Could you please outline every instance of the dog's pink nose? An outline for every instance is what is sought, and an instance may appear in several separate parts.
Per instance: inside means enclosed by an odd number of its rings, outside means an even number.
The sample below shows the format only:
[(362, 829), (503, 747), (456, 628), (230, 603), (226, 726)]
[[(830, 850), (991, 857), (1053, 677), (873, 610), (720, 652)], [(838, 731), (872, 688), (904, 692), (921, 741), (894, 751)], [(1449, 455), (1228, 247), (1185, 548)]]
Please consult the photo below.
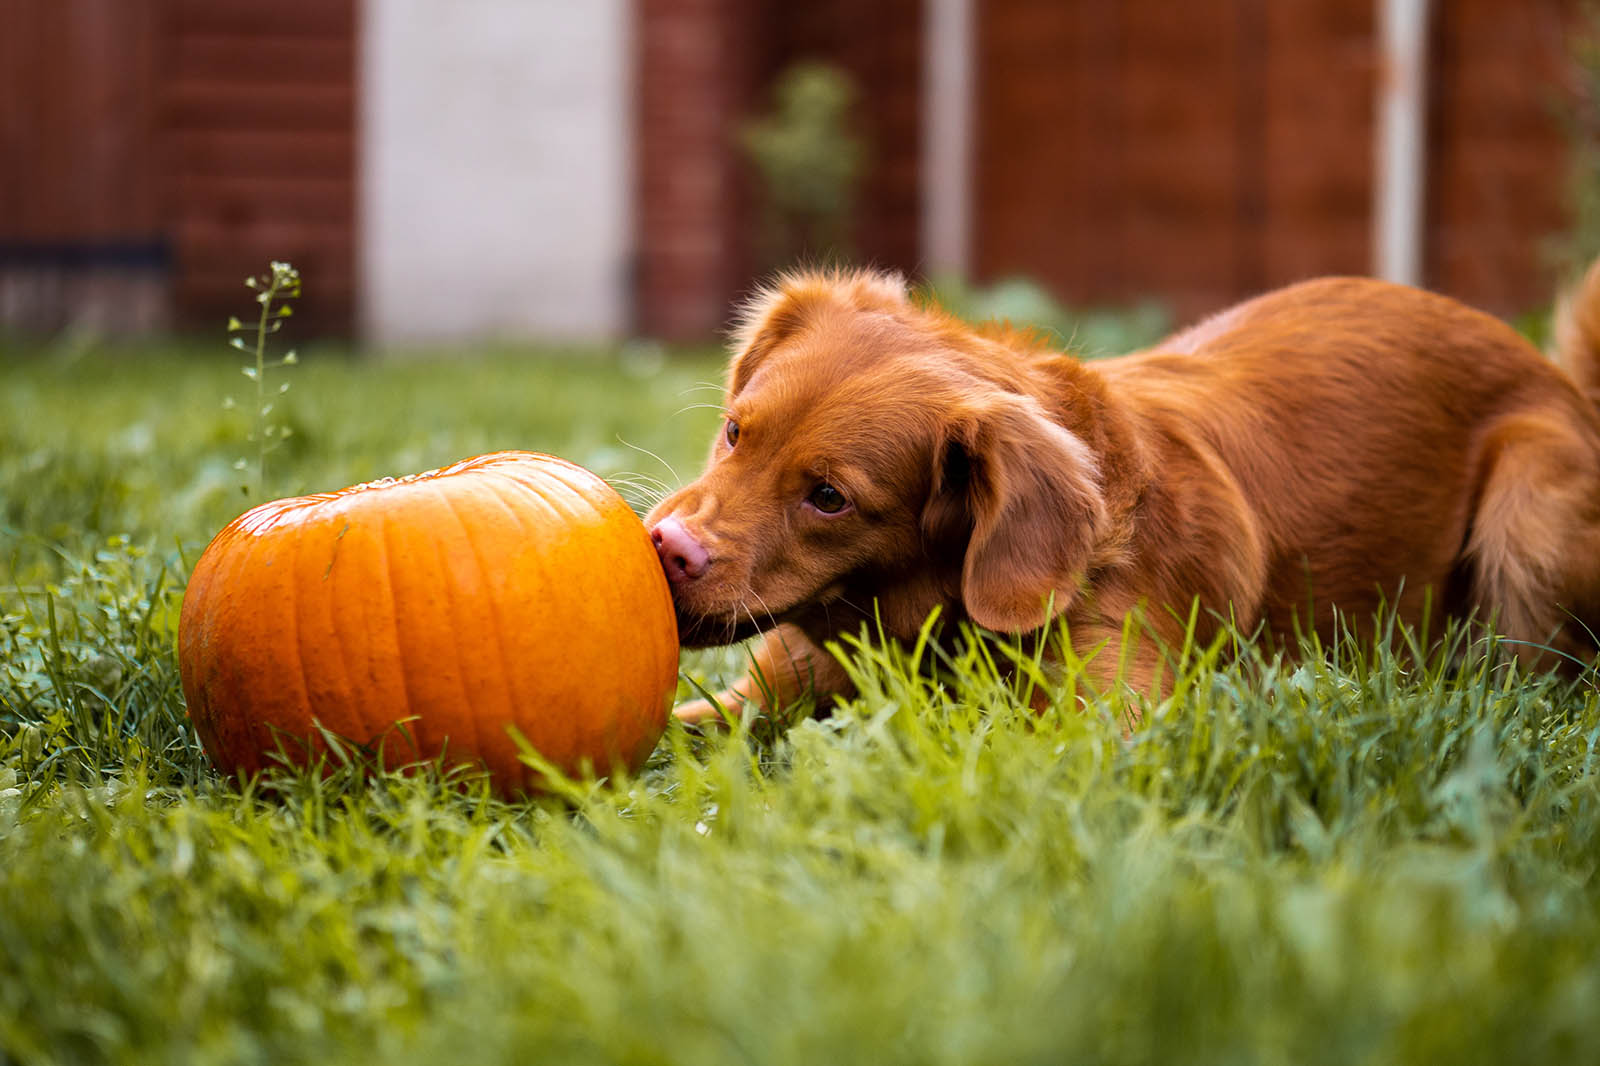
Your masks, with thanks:
[(651, 534), (670, 584), (676, 586), (703, 576), (709, 564), (709, 556), (706, 550), (675, 517), (667, 517), (657, 524)]

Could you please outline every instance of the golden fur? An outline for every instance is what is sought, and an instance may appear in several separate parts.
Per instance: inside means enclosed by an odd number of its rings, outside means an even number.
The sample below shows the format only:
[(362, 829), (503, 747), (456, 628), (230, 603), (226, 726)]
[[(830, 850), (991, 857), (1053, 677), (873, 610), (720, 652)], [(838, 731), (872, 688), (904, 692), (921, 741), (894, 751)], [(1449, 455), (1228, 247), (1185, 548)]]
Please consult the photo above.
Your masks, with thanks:
[[(821, 697), (849, 690), (845, 674), (821, 647), (879, 617), (890, 637), (911, 638), (933, 610), (1001, 632), (1029, 633), (1064, 615), (1074, 647), (1103, 681), (1111, 681), (1128, 612), (1139, 610), (1157, 638), (1130, 649), (1124, 680), (1142, 690), (1158, 682), (1161, 642), (1179, 642), (1195, 604), (1202, 642), (1230, 618), (1240, 629), (1285, 636), (1300, 628), (1331, 636), (1337, 614), (1360, 630), (1384, 604), (1415, 625), (1427, 605), (1493, 620), (1536, 663), (1540, 645), (1589, 661), (1600, 629), (1600, 266), (1566, 300), (1558, 328), (1558, 366), (1497, 319), (1435, 294), (1367, 279), (1309, 281), (1245, 302), (1141, 353), (1085, 364), (1008, 327), (971, 327), (936, 307), (916, 305), (899, 277), (869, 272), (806, 272), (784, 276), (749, 302), (737, 328), (726, 402), (728, 417), (703, 475), (652, 510), (686, 645), (728, 643), (765, 631), (751, 675), (723, 698), (789, 701), (810, 684)], [(702, 700), (678, 712), (693, 719), (711, 710)]]

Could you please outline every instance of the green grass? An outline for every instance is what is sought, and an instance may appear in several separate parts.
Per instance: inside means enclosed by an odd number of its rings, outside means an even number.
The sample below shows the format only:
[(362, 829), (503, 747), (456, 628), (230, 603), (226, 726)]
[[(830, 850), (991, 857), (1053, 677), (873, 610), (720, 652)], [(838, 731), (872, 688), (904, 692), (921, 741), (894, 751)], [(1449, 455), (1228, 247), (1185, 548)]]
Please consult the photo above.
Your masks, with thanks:
[[(212, 532), (244, 507), (232, 461), (245, 454), (243, 418), (219, 405), (243, 381), (226, 353), (203, 362), (152, 350), (0, 363), (0, 1062), (149, 1063), (1531, 1062), (1600, 1058), (1600, 700), (1592, 685), (1516, 675), (1486, 646), (1456, 639), (1453, 656), (1408, 654), (1406, 634), (1302, 664), (1193, 652), (1178, 689), (1125, 741), (1119, 705), (1062, 691), (1043, 713), (1026, 710), (1027, 673), (997, 668), (1005, 650), (979, 643), (944, 661), (926, 648), (854, 653), (862, 697), (836, 715), (774, 736), (694, 737), (674, 728), (638, 778), (517, 805), (433, 775), (284, 774), (243, 791), (211, 773), (185, 719), (172, 645), (184, 573)], [(552, 451), (643, 488), (695, 470), (716, 416), (684, 406), (717, 399), (694, 386), (720, 376), (714, 353), (675, 353), (664, 365), (602, 353), (516, 354), (373, 366), (310, 352), (286, 376), (293, 445), (275, 454), (277, 492), (326, 489), (508, 446)], [(738, 660), (729, 653), (686, 662), (696, 680), (714, 680)]]

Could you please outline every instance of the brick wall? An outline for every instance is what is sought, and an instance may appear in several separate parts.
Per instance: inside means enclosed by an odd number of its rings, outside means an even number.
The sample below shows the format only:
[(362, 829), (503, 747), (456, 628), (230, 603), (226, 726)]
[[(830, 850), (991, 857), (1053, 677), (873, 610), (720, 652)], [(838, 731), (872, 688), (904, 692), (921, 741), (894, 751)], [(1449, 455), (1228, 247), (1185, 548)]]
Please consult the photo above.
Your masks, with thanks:
[(635, 27), (637, 123), (635, 148), (636, 212), (634, 315), (637, 331), (668, 339), (704, 339), (724, 324), (730, 301), (744, 284), (748, 257), (742, 223), (748, 212), (748, 189), (734, 145), (734, 129), (753, 99), (761, 57), (748, 46), (754, 26), (750, 6), (734, 0), (640, 0)]
[(859, 261), (911, 271), (919, 261), (923, 0), (881, 0), (868, 4), (843, 0), (818, 0), (807, 4), (768, 5), (764, 35), (768, 45), (763, 78), (769, 81), (790, 64), (806, 60), (820, 60), (835, 65), (852, 79), (860, 98), (852, 120), (852, 132), (862, 140), (867, 155), (850, 236), (852, 248)]

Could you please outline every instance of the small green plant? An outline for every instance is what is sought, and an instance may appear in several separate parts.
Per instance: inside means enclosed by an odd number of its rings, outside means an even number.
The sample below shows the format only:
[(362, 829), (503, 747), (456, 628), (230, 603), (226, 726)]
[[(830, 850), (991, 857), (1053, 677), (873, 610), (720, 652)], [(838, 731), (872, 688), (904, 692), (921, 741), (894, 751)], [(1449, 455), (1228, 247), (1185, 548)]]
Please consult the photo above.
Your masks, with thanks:
[[(255, 361), (242, 367), (242, 373), (254, 383), (253, 427), (246, 439), (256, 445), (254, 492), (265, 497), (267, 455), (282, 445), (293, 432), (285, 423), (269, 421), (277, 397), (288, 391), (289, 383), (281, 382), (273, 393), (267, 390), (266, 370), (297, 364), (295, 349), (289, 350), (280, 358), (270, 362), (266, 357), (268, 337), (279, 332), (292, 311), (289, 301), (301, 296), (301, 280), (298, 271), (288, 262), (272, 261), (266, 274), (245, 278), (244, 285), (255, 291), (259, 310), (253, 330), (254, 346), (243, 336), (232, 336), (229, 344), (234, 348), (253, 355)], [(230, 317), (227, 327), (229, 334), (249, 333), (253, 329), (236, 317)], [(248, 457), (241, 457), (234, 464), (236, 470), (245, 471), (250, 465)], [(253, 489), (247, 481), (240, 484), (241, 494), (250, 495)], [(226, 408), (236, 407), (236, 401), (231, 395), (223, 401)]]
[(854, 82), (842, 71), (822, 63), (798, 63), (785, 71), (774, 86), (774, 108), (769, 114), (747, 124), (741, 131), (741, 145), (761, 176), (767, 229), (764, 253), (771, 266), (786, 264), (798, 256), (827, 259), (849, 257), (848, 230), (865, 156), (864, 145), (849, 129), (849, 114), (858, 95)]

